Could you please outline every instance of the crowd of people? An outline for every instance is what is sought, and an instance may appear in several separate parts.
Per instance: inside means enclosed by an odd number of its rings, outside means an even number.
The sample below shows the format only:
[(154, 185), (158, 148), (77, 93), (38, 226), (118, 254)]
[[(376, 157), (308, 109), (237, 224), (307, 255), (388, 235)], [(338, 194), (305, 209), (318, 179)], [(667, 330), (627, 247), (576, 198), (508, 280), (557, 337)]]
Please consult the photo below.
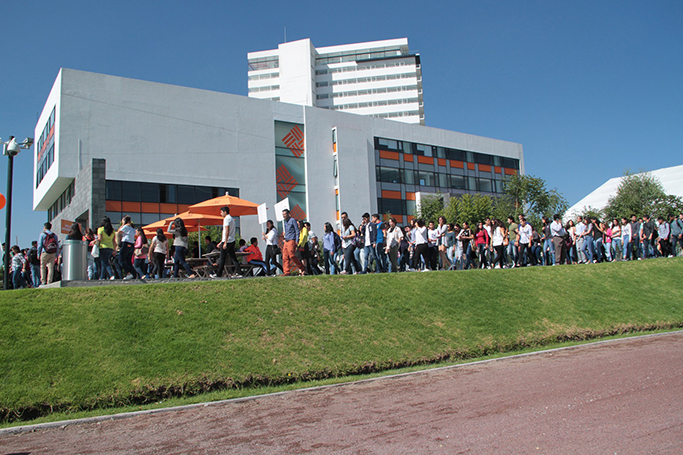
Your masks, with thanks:
[[(221, 241), (217, 244), (208, 236), (204, 237), (205, 251), (214, 252), (207, 262), (216, 269), (210, 276), (215, 278), (229, 272), (233, 276), (242, 276), (242, 268), (250, 265), (257, 275), (273, 276), (279, 275), (355, 274), (483, 268), (502, 268), (634, 260), (681, 255), (683, 248), (683, 214), (652, 220), (648, 215), (602, 221), (594, 217), (570, 220), (564, 225), (559, 215), (549, 218), (543, 216), (540, 227), (532, 226), (523, 215), (503, 221), (488, 218), (471, 226), (466, 222), (449, 224), (442, 215), (436, 222), (413, 219), (408, 225), (399, 226), (393, 216), (384, 222), (379, 214), (364, 213), (357, 227), (343, 211), (339, 232), (328, 222), (324, 224), (322, 239), (312, 231), (310, 223), (292, 218), (288, 210), (283, 211), (283, 231), (280, 235), (274, 222), (269, 220), (261, 237), (266, 242), (265, 259), (261, 253), (257, 237), (237, 240), (235, 221), (230, 215), (229, 207), (222, 207), (223, 225)], [(135, 228), (129, 216), (124, 216), (116, 230), (108, 217), (104, 217), (96, 231), (89, 228), (84, 232), (78, 223), (73, 223), (66, 240), (87, 241), (88, 279), (121, 280), (179, 277), (181, 268), (189, 279), (197, 277), (186, 256), (198, 257), (196, 245), (189, 245), (187, 228), (180, 217), (171, 222), (166, 232), (160, 228), (150, 240), (141, 227)], [(62, 259), (60, 242), (49, 221), (31, 248), (21, 249), (15, 245), (11, 247), (11, 286), (16, 289), (46, 285), (58, 279)], [(172, 243), (165, 234), (172, 235)]]

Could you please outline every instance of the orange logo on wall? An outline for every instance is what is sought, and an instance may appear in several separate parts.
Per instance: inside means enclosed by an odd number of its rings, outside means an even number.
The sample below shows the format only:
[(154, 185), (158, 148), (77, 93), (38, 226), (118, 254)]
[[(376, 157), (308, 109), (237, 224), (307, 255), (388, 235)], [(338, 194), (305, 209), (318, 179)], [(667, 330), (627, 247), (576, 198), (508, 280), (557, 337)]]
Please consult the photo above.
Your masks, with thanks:
[(304, 152), (304, 135), (300, 128), (296, 124), (285, 137), (284, 135), (283, 142), (296, 157), (301, 157)]
[(297, 220), (305, 220), (306, 218), (306, 214), (301, 208), (298, 204), (293, 208), (292, 208), (290, 213), (293, 218)]
[(286, 198), (290, 191), (298, 185), (298, 183), (286, 168), (283, 164), (276, 171), (276, 176), (277, 190), (278, 196), (282, 199)]

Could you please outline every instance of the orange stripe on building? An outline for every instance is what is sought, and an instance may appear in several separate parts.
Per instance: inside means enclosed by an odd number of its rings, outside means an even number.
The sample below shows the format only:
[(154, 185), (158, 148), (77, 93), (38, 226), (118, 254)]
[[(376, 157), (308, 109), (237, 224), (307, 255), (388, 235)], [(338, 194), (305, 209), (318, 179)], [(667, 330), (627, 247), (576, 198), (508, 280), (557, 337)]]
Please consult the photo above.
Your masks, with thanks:
[(396, 220), (397, 224), (402, 223), (403, 223), (403, 216), (401, 215), (392, 215), (395, 220)]
[(486, 172), (491, 172), (491, 166), (489, 165), (479, 164), (479, 171)]
[(106, 211), (115, 212), (120, 212), (121, 210), (121, 202), (119, 201), (106, 201), (105, 203), (105, 207)]
[(515, 175), (517, 174), (517, 170), (513, 169), (505, 168), (505, 175)]
[(464, 169), (464, 164), (462, 161), (454, 160), (450, 160), (450, 164), (451, 168), (455, 168)]
[(338, 209), (336, 212), (336, 220), (339, 221), (340, 219), (340, 213)]
[(333, 145), (333, 153), (337, 153), (337, 145), (335, 142)]
[(380, 150), (379, 154), (382, 159), (396, 160), (397, 162), (399, 159), (399, 153), (397, 152), (392, 152), (388, 151)]
[(157, 203), (141, 203), (141, 212), (144, 213), (160, 213), (159, 207), (161, 206)]
[[(189, 208), (191, 204), (178, 204), (178, 212), (176, 213), (181, 213), (187, 211)], [(217, 210), (217, 214), (219, 214), (219, 210)]]
[(427, 164), (432, 164), (434, 163), (434, 159), (431, 157), (421, 156), (417, 156), (418, 162), (418, 163)]
[(407, 218), (407, 223), (413, 222), (412, 221), (414, 218), (414, 216), (410, 215), (408, 215)]
[(180, 213), (178, 210), (177, 204), (165, 203), (161, 203), (160, 205), (159, 203), (160, 209), (160, 213), (169, 214), (173, 214)]
[(497, 166), (493, 169), (495, 169), (495, 173), (499, 173), (498, 174), (502, 173), (502, 168), (498, 166)]
[(473, 163), (468, 163), (467, 166), (469, 170), (475, 170), (475, 164)]
[(407, 162), (414, 162), (414, 158), (412, 154), (404, 154), (404, 161)]
[(137, 212), (137, 213), (141, 212), (141, 207), (139, 202), (132, 202), (122, 201), (121, 204), (121, 211), (124, 212)]
[(399, 191), (382, 190), (382, 196), (383, 198), (392, 199), (398, 199), (398, 200), (402, 199), (401, 192)]
[(446, 166), (446, 160), (444, 159), (438, 158), (437, 161), (438, 165), (441, 166)]
[(406, 200), (416, 200), (416, 197), (414, 192), (406, 192)]

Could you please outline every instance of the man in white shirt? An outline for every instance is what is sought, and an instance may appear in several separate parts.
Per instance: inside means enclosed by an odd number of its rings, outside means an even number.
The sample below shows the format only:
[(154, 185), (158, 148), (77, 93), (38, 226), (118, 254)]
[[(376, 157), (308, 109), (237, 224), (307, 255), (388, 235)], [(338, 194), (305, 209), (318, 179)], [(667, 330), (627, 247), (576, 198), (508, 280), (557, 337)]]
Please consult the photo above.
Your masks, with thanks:
[(235, 253), (235, 233), (236, 229), (234, 220), (229, 213), (229, 207), (225, 206), (220, 209), (221, 216), (224, 216), (223, 225), (223, 229), (221, 242), (216, 246), (220, 251), (220, 257), (216, 273), (210, 275), (212, 278), (221, 277), (223, 273), (226, 261), (229, 257), (228, 265), (234, 265), (237, 276), (241, 275), (241, 269)]
[(577, 257), (579, 263), (586, 263), (586, 257), (583, 251), (584, 239), (582, 235), (586, 228), (586, 225), (584, 224), (582, 216), (579, 216), (575, 225), (575, 233)]
[(553, 217), (553, 221), (550, 225), (550, 229), (552, 241), (555, 252), (555, 265), (566, 263), (566, 246), (565, 239), (566, 231), (563, 226), (559, 214), (555, 214)]
[(518, 260), (517, 265), (519, 267), (524, 266), (529, 263), (528, 253), (530, 240), (533, 232), (531, 225), (527, 224), (526, 218), (520, 215), (520, 221), (518, 239), (517, 243), (519, 248)]

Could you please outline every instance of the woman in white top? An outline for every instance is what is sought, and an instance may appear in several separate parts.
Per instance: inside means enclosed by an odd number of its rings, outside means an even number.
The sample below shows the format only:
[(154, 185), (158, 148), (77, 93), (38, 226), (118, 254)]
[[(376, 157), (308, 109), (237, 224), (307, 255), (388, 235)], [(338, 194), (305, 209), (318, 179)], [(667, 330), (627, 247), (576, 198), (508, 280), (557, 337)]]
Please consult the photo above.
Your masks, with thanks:
[(278, 232), (272, 220), (268, 220), (266, 224), (266, 232), (262, 236), (266, 243), (267, 246), (266, 251), (265, 262), (267, 265), (266, 275), (272, 276), (274, 267), (284, 273), (283, 270), (282, 265), (277, 262), (277, 251), (279, 250), (278, 241)]
[(438, 225), (436, 229), (439, 241), (438, 244), (438, 250), (441, 263), (441, 270), (448, 270), (451, 265), (447, 255), (448, 243), (446, 235), (448, 230), (448, 225), (446, 224), (446, 220), (444, 216), (440, 216), (438, 219)]
[(631, 224), (628, 219), (622, 217), (621, 222), (622, 220), (621, 236), (623, 253), (622, 254), (622, 260), (629, 260), (631, 255), (633, 234), (632, 233)]
[(342, 247), (344, 251), (345, 270), (339, 273), (344, 274), (352, 274), (352, 264), (357, 274), (362, 269), (356, 260), (354, 253), (355, 249), (354, 240), (356, 236), (356, 230), (349, 218), (345, 218), (343, 222), (342, 243)]
[(398, 272), (398, 252), (401, 239), (403, 235), (402, 229), (398, 227), (395, 218), (391, 217), (389, 220), (389, 228), (386, 233), (386, 245), (385, 249), (390, 261), (388, 272)]
[(415, 261), (417, 268), (421, 268), (420, 263), (420, 257), (424, 262), (425, 266), (425, 270), (430, 270), (429, 250), (428, 241), (428, 230), (423, 219), (419, 219), (417, 222), (417, 227), (415, 231), (415, 253), (417, 260)]
[(195, 278), (196, 276), (189, 265), (186, 261), (185, 258), (188, 247), (188, 232), (181, 218), (177, 218), (169, 225), (168, 232), (174, 235), (174, 261), (173, 276), (178, 279), (179, 275), (179, 266), (182, 265), (186, 271), (189, 278)]
[(504, 246), (505, 230), (503, 223), (500, 220), (496, 219), (493, 222), (492, 238), (491, 239), (492, 248), (496, 254), (492, 265), (496, 268), (504, 268), (503, 255)]
[(153, 238), (149, 248), (148, 255), (148, 260), (156, 265), (155, 274), (157, 279), (164, 277), (164, 266), (168, 251), (168, 242), (161, 228), (156, 231), (157, 235)]

